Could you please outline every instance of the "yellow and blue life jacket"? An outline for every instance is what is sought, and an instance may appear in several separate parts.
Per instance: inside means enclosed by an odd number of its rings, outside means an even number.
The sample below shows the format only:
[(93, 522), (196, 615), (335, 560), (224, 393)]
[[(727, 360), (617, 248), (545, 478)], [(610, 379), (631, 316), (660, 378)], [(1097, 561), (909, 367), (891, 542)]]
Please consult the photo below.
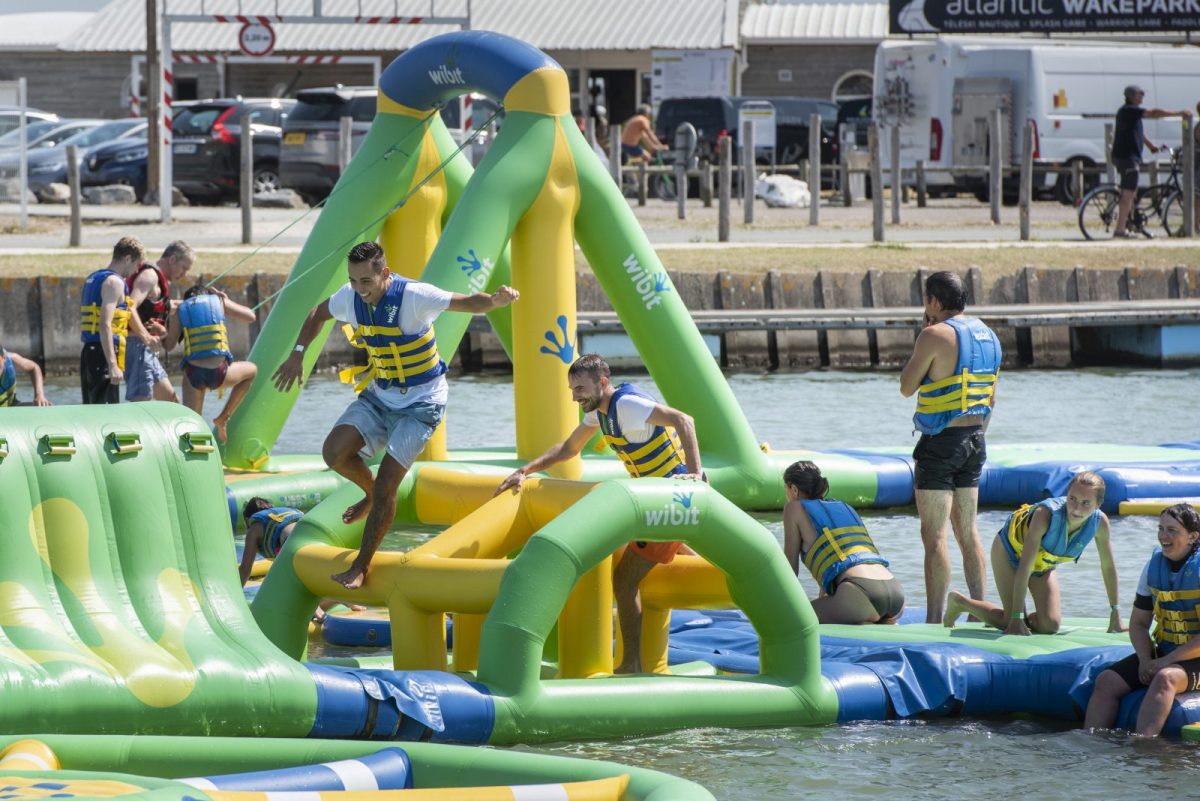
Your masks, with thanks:
[(1200, 635), (1200, 548), (1194, 548), (1178, 571), (1171, 571), (1169, 562), (1160, 549), (1156, 548), (1150, 559), (1147, 581), (1154, 602), (1153, 611), (1155, 622), (1153, 637), (1161, 653), (1166, 653), (1187, 642), (1194, 636)]
[(220, 355), (228, 361), (233, 361), (233, 355), (229, 347), (223, 300), (220, 296), (212, 294), (200, 294), (184, 300), (178, 306), (178, 312), (185, 348), (183, 360), (185, 363), (193, 360)]
[(943, 321), (954, 329), (957, 337), (958, 355), (955, 373), (947, 378), (936, 381), (924, 378), (918, 394), (916, 412), (913, 418), (915, 429), (926, 435), (937, 435), (954, 419), (964, 415), (985, 417), (989, 414), (1002, 359), (1001, 345), (993, 331), (976, 318), (951, 318)]
[(801, 554), (803, 563), (826, 594), (832, 594), (838, 576), (851, 567), (861, 564), (879, 564), (886, 567), (890, 564), (879, 553), (857, 512), (843, 501), (801, 500), (801, 504), (809, 516), (817, 533), (817, 539), (809, 550)]
[(257, 522), (262, 526), (263, 532), (259, 544), (259, 553), (267, 559), (274, 559), (282, 549), (285, 541), (284, 531), (287, 527), (301, 519), (305, 515), (297, 509), (289, 507), (273, 507), (268, 509), (257, 512), (250, 517), (250, 524)]
[(403, 390), (429, 382), (446, 373), (448, 368), (439, 355), (432, 326), (411, 334), (404, 333), (399, 326), (400, 310), (408, 280), (392, 277), (379, 304), (372, 307), (356, 294), (354, 301), (356, 327), (344, 326), (344, 330), (351, 344), (367, 351), (368, 365), (345, 369), (338, 375), (343, 382), (354, 384), (356, 392), (362, 392), (374, 379), (377, 389), (397, 388)]
[(15, 365), (5, 349), (0, 348), (0, 357), (5, 359), (4, 365), (0, 372), (0, 407), (12, 406), (15, 402), (15, 390), (16, 378)]
[(1014, 568), (1018, 567), (1023, 548), (1023, 543), (1035, 512), (1040, 507), (1046, 508), (1051, 514), (1050, 523), (1042, 539), (1033, 569), (1035, 573), (1044, 573), (1066, 562), (1077, 561), (1082, 553), (1095, 536), (1101, 519), (1101, 511), (1096, 509), (1075, 533), (1067, 533), (1066, 497), (1048, 498), (1034, 505), (1024, 505), (1011, 514), (998, 533)]
[(622, 383), (613, 393), (608, 403), (609, 415), (597, 411), (601, 430), (605, 441), (618, 455), (631, 477), (666, 477), (688, 473), (681, 445), (676, 432), (663, 426), (655, 426), (648, 440), (640, 443), (633, 443), (626, 439), (620, 427), (617, 414), (617, 404), (621, 398), (632, 395), (654, 401), (652, 396), (630, 383)]
[[(85, 281), (82, 293), (81, 308), (81, 342), (86, 343), (99, 343), (100, 317), (102, 298), (102, 286), (109, 276), (119, 275), (114, 271), (104, 267), (92, 273)], [(116, 305), (111, 323), (114, 349), (119, 367), (124, 370), (126, 340), (131, 312), (131, 300), (126, 294)]]

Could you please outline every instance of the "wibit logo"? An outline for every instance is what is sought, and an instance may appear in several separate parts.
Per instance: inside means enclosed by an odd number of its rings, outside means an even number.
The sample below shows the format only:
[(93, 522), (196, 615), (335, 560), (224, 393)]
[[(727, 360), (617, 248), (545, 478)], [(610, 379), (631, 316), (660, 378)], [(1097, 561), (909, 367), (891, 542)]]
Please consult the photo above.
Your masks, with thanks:
[(437, 85), (464, 85), (466, 82), (463, 76), (461, 68), (452, 68), (443, 63), (441, 66), (433, 70), (427, 71), (428, 76), (433, 83)]
[(466, 256), (457, 256), (456, 260), (459, 264), (460, 268), (468, 277), (468, 287), (475, 292), (483, 291), (492, 272), (494, 264), (490, 258), (485, 257), (481, 259), (477, 256), (474, 249), (469, 249)]
[(565, 364), (571, 364), (575, 356), (574, 337), (570, 335), (567, 325), (568, 321), (566, 315), (558, 315), (557, 322), (562, 338), (561, 343), (554, 330), (545, 331), (545, 338), (550, 344), (549, 346), (543, 345), (539, 352), (559, 358)]
[(665, 271), (652, 273), (646, 271), (642, 266), (635, 255), (631, 253), (623, 263), (632, 284), (644, 303), (647, 310), (652, 309), (660, 303), (662, 293), (671, 291), (670, 279)]
[(433, 684), (419, 679), (409, 675), (404, 680), (402, 687), (413, 700), (421, 707), (425, 714), (427, 725), (435, 731), (444, 731), (445, 725), (440, 707), (440, 703), (437, 691)]
[(645, 515), (645, 522), (647, 526), (655, 526), (666, 525), (670, 526), (699, 525), (700, 511), (698, 507), (692, 507), (694, 492), (680, 493), (673, 494), (673, 503), (667, 504), (662, 509), (646, 510)]

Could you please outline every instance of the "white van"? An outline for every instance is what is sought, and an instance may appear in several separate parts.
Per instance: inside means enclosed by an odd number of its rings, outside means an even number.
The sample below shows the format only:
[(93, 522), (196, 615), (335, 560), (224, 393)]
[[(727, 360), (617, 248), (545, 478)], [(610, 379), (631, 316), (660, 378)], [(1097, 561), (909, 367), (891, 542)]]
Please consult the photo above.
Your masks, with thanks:
[[(1145, 106), (1172, 109), (1193, 108), (1200, 96), (1200, 48), (1153, 45), (946, 36), (924, 41), (885, 41), (877, 47), (874, 77), (874, 117), (884, 123), (901, 119), (901, 165), (908, 168), (925, 159), (929, 187), (984, 190), (985, 177), (953, 175), (937, 168), (988, 166), (988, 119), (997, 106), (1004, 112), (1006, 163), (1019, 165), (1021, 157), (1021, 130), (1026, 119), (1035, 121), (1034, 164), (1069, 166), (1075, 160), (1087, 166), (1105, 163), (1104, 129), (1123, 102), (1123, 86), (1136, 83), (1146, 89)], [(1179, 119), (1145, 120), (1145, 134), (1155, 143), (1176, 146), (1181, 142)], [(1072, 200), (1068, 176), (1035, 173), (1035, 189), (1054, 190), (1061, 201)], [(884, 135), (880, 142), (883, 165), (890, 165), (890, 136)]]

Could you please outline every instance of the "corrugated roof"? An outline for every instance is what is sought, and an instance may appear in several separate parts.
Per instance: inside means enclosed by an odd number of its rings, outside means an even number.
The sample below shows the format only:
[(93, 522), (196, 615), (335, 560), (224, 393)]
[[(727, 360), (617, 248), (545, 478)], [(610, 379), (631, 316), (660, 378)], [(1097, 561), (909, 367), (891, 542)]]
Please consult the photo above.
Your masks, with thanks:
[[(544, 50), (574, 50), (715, 49), (737, 46), (737, 0), (571, 0), (472, 0), (472, 28), (503, 33), (527, 41)], [(403, 50), (440, 33), (458, 29), (452, 26), (416, 25), (340, 25), (286, 24), (288, 14), (308, 14), (312, 3), (307, 0), (206, 0), (204, 14), (283, 16), (285, 22), (273, 24), (277, 37), (276, 52), (343, 53)], [(61, 44), (63, 50), (95, 52), (131, 52), (145, 49), (144, 0), (113, 0), (86, 25)], [(178, 53), (238, 52), (238, 24), (188, 23), (172, 25), (172, 48)], [(323, 9), (326, 16), (429, 16), (430, 0), (324, 0)], [(167, 7), (171, 14), (200, 14), (201, 0), (168, 0)], [(463, 15), (466, 2), (439, 2), (434, 3), (438, 16)]]
[(38, 12), (0, 14), (0, 49), (41, 50), (53, 50), (90, 20), (95, 12), (88, 11), (44, 11)]
[(747, 8), (741, 24), (742, 42), (747, 44), (836, 43), (877, 43), (888, 36), (888, 2), (866, 2), (858, 0), (782, 0), (780, 2), (752, 3)]

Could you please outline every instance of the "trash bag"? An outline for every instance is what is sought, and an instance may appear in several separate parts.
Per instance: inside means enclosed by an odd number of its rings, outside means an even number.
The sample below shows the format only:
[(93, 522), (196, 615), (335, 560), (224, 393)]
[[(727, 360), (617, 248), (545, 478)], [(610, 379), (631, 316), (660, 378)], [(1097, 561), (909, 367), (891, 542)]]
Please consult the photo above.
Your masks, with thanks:
[(763, 199), (769, 207), (806, 208), (810, 205), (812, 198), (807, 183), (792, 177), (780, 174), (769, 175), (764, 173), (757, 178), (755, 186), (756, 197)]

